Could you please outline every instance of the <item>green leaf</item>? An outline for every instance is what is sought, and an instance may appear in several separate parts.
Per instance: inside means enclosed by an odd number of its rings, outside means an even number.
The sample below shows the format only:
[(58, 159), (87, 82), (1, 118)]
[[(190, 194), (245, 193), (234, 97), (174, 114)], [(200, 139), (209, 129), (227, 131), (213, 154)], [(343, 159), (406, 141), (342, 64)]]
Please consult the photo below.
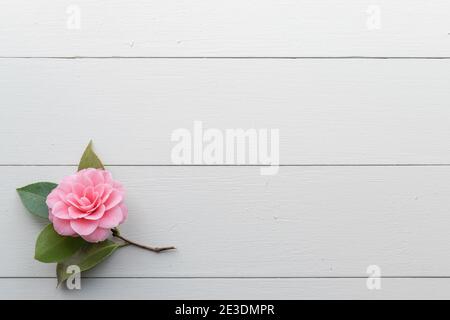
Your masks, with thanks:
[(90, 141), (84, 152), (82, 156), (78, 167), (78, 171), (88, 168), (103, 169), (105, 169), (104, 166), (101, 161), (93, 150), (92, 145), (92, 141)]
[(22, 202), (26, 208), (29, 212), (42, 218), (48, 219), (48, 208), (46, 204), (46, 199), (48, 195), (57, 185), (53, 183), (47, 182), (40, 182), (32, 184), (19, 188), (17, 190)]
[(42, 262), (46, 263), (59, 262), (64, 260), (71, 256), (87, 243), (86, 241), (79, 237), (67, 237), (59, 235), (54, 229), (52, 224), (49, 224), (42, 230), (38, 237), (36, 242), (35, 253), (35, 259)]
[(79, 267), (81, 272), (86, 271), (94, 267), (98, 264), (103, 261), (108, 257), (116, 250), (121, 247), (121, 245), (110, 240), (106, 240), (98, 243), (88, 243), (84, 246), (75, 254), (66, 260), (57, 264), (57, 273), (58, 285), (69, 278), (70, 274), (67, 274), (67, 268), (71, 265), (75, 265)]

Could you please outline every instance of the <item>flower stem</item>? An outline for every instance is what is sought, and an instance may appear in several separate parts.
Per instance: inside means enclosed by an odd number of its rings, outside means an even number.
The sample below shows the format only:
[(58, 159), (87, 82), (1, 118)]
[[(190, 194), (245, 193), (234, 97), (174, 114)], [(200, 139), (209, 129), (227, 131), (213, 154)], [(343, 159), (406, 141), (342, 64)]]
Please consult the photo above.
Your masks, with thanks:
[(172, 250), (177, 249), (173, 246), (163, 247), (152, 247), (140, 244), (130, 240), (122, 236), (117, 228), (114, 228), (113, 230), (112, 228), (113, 236), (122, 240), (127, 244), (125, 245), (133, 245), (140, 248), (154, 252), (159, 253), (163, 251)]

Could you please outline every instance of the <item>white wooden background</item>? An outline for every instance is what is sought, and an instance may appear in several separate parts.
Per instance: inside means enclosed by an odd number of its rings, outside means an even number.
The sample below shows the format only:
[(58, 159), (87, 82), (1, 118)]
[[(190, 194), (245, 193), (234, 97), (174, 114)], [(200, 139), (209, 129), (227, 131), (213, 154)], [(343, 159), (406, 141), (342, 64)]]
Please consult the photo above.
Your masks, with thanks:
[[(0, 0), (0, 197), (2, 224), (0, 235), (0, 298), (178, 298), (293, 299), (308, 298), (450, 298), (450, 63), (450, 2), (445, 0), (309, 0), (179, 0), (132, 1), (116, 0)], [(14, 188), (39, 180), (55, 181), (72, 172), (88, 140), (93, 139), (97, 151), (118, 180), (123, 181), (128, 190), (129, 219), (122, 232), (144, 243), (178, 246), (177, 252), (155, 255), (132, 248), (123, 249), (83, 278), (82, 291), (55, 290), (54, 267), (33, 261), (34, 241), (43, 223), (25, 213)], [(257, 166), (173, 166), (170, 159), (172, 130), (191, 127), (195, 119), (212, 128), (280, 128), (280, 172), (273, 176), (261, 176)], [(381, 290), (366, 289), (366, 268), (377, 264), (382, 271)], [(367, 29), (367, 8), (376, 4), (381, 10), (381, 30)], [(69, 6), (76, 5), (81, 11), (81, 29), (66, 28)]]

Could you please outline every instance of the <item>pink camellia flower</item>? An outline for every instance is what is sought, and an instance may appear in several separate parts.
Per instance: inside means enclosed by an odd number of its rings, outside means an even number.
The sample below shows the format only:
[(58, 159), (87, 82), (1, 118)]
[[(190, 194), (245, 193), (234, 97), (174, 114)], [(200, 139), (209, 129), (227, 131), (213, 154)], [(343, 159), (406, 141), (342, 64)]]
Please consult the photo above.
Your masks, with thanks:
[(108, 171), (96, 169), (84, 169), (73, 175), (64, 178), (61, 182), (48, 196), (46, 202), (49, 208), (49, 218), (58, 234), (65, 236), (80, 236), (88, 242), (97, 242), (105, 240), (111, 233), (111, 229), (124, 222), (128, 214), (127, 208), (124, 204), (124, 197), (125, 193), (122, 185), (118, 182), (113, 180), (111, 175)]

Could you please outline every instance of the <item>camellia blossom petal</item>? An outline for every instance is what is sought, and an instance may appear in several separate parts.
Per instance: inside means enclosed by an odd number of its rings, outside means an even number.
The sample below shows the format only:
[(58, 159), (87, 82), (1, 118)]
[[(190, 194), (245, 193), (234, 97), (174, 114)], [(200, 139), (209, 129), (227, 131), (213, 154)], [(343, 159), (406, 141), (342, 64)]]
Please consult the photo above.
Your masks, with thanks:
[(88, 242), (98, 242), (103, 241), (111, 235), (110, 229), (112, 229), (123, 223), (127, 217), (128, 211), (124, 203), (125, 193), (121, 183), (113, 180), (111, 173), (105, 170), (91, 168), (82, 170), (70, 176), (64, 178), (58, 186), (48, 195), (46, 203), (49, 208), (49, 219), (53, 223), (55, 231), (61, 235), (66, 236), (80, 236)]

